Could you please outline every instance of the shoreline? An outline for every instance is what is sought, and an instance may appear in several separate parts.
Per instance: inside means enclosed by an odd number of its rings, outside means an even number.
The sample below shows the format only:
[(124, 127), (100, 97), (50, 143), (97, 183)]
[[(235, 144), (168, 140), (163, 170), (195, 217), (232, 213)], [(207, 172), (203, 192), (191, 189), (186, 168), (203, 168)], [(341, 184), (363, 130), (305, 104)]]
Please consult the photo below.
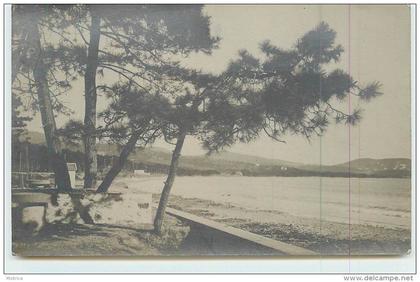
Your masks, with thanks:
[[(319, 221), (309, 218), (303, 218), (280, 212), (265, 210), (252, 210), (228, 204), (195, 198), (185, 198), (172, 194), (169, 203), (170, 207), (184, 211), (260, 235), (276, 240), (312, 250), (324, 255), (346, 255), (350, 253), (354, 255), (402, 255), (410, 253), (411, 243), (411, 231), (403, 228), (392, 228), (373, 226), (362, 224), (351, 224), (349, 234), (349, 225), (345, 224), (327, 221)], [(269, 220), (273, 213), (277, 215), (276, 222)], [(160, 194), (153, 194), (153, 201), (157, 202)]]
[[(383, 226), (376, 223), (351, 223), (336, 222), (301, 216), (297, 214), (293, 215), (288, 209), (273, 210), (268, 206), (248, 206), (230, 202), (228, 194), (221, 194), (228, 198), (220, 198), (206, 199), (210, 194), (196, 196), (181, 196), (173, 191), (170, 197), (168, 206), (186, 212), (279, 241), (308, 249), (323, 255), (403, 255), (409, 253), (411, 245), (411, 227)], [(51, 226), (34, 238), (13, 238), (13, 252), (24, 256), (104, 256), (184, 256), (182, 244), (188, 233), (190, 228), (180, 221), (170, 216), (164, 216), (163, 236), (159, 237), (150, 232), (102, 225), (61, 225)], [(150, 178), (120, 178), (114, 182), (110, 192), (133, 193), (142, 193), (146, 192), (152, 194), (152, 201), (156, 206), (160, 197), (159, 190), (161, 177), (157, 177), (153, 183)], [(211, 193), (217, 192), (210, 189)]]

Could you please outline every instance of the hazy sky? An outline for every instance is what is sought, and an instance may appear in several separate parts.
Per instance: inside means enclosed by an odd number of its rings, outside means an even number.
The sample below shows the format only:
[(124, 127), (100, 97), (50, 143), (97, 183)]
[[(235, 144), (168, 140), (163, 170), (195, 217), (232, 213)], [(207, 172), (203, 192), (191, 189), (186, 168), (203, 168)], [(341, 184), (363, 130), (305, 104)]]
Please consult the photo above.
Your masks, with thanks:
[[(352, 127), (332, 124), (322, 138), (314, 137), (311, 143), (299, 136), (284, 136), (286, 144), (275, 142), (264, 136), (252, 144), (236, 144), (229, 151), (300, 162), (331, 164), (343, 162), (353, 159), (361, 157), (379, 158), (411, 156), (410, 141), (410, 127), (410, 11), (408, 6), (397, 5), (391, 6), (355, 6), (314, 5), (310, 6), (298, 5), (293, 6), (279, 5), (210, 5), (205, 8), (205, 12), (211, 17), (211, 34), (222, 37), (220, 48), (211, 55), (193, 55), (186, 64), (206, 71), (219, 72), (225, 68), (230, 60), (235, 57), (239, 49), (246, 49), (259, 56), (258, 46), (263, 40), (270, 39), (274, 44), (283, 48), (289, 48), (307, 31), (313, 28), (321, 21), (327, 22), (337, 33), (336, 43), (342, 44), (345, 50), (340, 62), (332, 67), (339, 67), (351, 73), (355, 80), (364, 83), (376, 80), (381, 82), (384, 95), (368, 103), (359, 104), (364, 110), (360, 126)], [(66, 99), (67, 105), (76, 109), (75, 118), (83, 119), (83, 86), (81, 82), (76, 84)], [(199, 142), (189, 137), (182, 152), (186, 155), (203, 154)], [(39, 116), (30, 123), (30, 130), (41, 131)], [(347, 100), (337, 106), (348, 111), (349, 103)], [(98, 102), (100, 108), (105, 105), (105, 101), (100, 98)], [(157, 146), (171, 148), (162, 142), (157, 142)], [(351, 107), (357, 107), (356, 100), (353, 96)], [(61, 119), (56, 122), (60, 125), (65, 121)]]

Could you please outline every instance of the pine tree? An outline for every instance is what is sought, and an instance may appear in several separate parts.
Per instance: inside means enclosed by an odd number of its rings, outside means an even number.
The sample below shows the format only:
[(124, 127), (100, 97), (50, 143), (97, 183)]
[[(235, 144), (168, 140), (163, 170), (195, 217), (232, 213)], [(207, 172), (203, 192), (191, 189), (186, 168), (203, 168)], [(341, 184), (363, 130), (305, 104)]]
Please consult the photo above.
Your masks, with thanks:
[(96, 134), (96, 113), (97, 95), (96, 74), (99, 62), (98, 58), (100, 38), (101, 20), (101, 15), (97, 8), (93, 5), (89, 5), (88, 9), (90, 13), (91, 21), (89, 31), (90, 36), (86, 61), (86, 69), (84, 74), (85, 88), (85, 115), (84, 120), (85, 132), (84, 137), (85, 163), (84, 168), (85, 166), (84, 187), (87, 188), (93, 188), (96, 184), (97, 171)]
[[(177, 55), (185, 56), (192, 52), (202, 51), (208, 53), (216, 46), (218, 39), (210, 36), (209, 29), (209, 18), (202, 14), (202, 5), (104, 5), (71, 5), (64, 8), (55, 8), (57, 17), (55, 24), (49, 24), (48, 29), (55, 34), (59, 34), (62, 39), (57, 46), (51, 46), (52, 54), (58, 54), (62, 62), (61, 66), (64, 72), (73, 68), (84, 75), (85, 87), (85, 108), (84, 131), (83, 135), (85, 151), (85, 187), (93, 187), (95, 182), (97, 170), (96, 165), (96, 109), (97, 91), (108, 89), (111, 84), (104, 83), (96, 85), (96, 75), (104, 76), (108, 73), (115, 73), (123, 80), (133, 83), (139, 87), (159, 87), (164, 88), (164, 84), (159, 85), (155, 82), (169, 66), (175, 66), (179, 63), (171, 58)], [(66, 33), (60, 29), (70, 23), (70, 29)], [(78, 36), (73, 36), (70, 30), (77, 32)], [(61, 54), (66, 54), (64, 59)]]
[(57, 137), (55, 119), (51, 97), (48, 76), (49, 67), (45, 62), (44, 50), (41, 43), (41, 37), (39, 29), (39, 24), (45, 12), (39, 5), (32, 6), (15, 6), (14, 14), (18, 20), (25, 17), (26, 23), (24, 27), (27, 35), (24, 41), (18, 41), (18, 43), (25, 48), (18, 47), (13, 50), (19, 50), (18, 56), (12, 56), (20, 62), (14, 64), (15, 80), (19, 72), (23, 73), (22, 68), (26, 68), (28, 74), (27, 78), (35, 89), (34, 91), (37, 96), (37, 104), (39, 108), (50, 160), (54, 169), (55, 181), (58, 190), (63, 191), (70, 191), (72, 188), (70, 183), (70, 179), (66, 163), (62, 154), (60, 143)]
[(184, 94), (178, 95), (178, 101), (184, 107), (178, 107), (176, 112), (168, 120), (171, 124), (172, 132), (168, 135), (176, 140), (175, 146), (167, 179), (162, 192), (154, 223), (156, 233), (160, 233), (166, 206), (175, 177), (179, 159), (186, 135), (191, 135), (200, 139), (204, 147), (211, 153), (239, 142), (248, 143), (258, 138), (262, 133), (277, 141), (284, 142), (281, 138), (288, 133), (303, 135), (307, 139), (314, 135), (322, 135), (332, 118), (338, 123), (354, 125), (361, 119), (361, 110), (357, 109), (348, 114), (334, 107), (334, 103), (352, 95), (363, 101), (368, 101), (382, 94), (379, 90), (380, 86), (379, 82), (370, 83), (362, 88), (350, 75), (339, 69), (328, 72), (324, 68), (333, 61), (338, 61), (343, 50), (341, 46), (334, 44), (336, 34), (326, 23), (322, 23), (298, 40), (295, 46), (289, 50), (283, 50), (267, 41), (261, 44), (261, 51), (266, 55), (263, 61), (244, 51), (240, 51), (238, 60), (232, 61), (226, 71), (216, 78), (203, 75), (194, 77), (191, 82), (194, 87), (187, 89)]
[[(339, 69), (328, 72), (324, 68), (333, 61), (338, 61), (343, 50), (341, 46), (334, 45), (335, 33), (326, 23), (322, 23), (313, 30), (304, 35), (290, 50), (283, 50), (266, 41), (261, 44), (261, 49), (265, 56), (263, 60), (256, 58), (246, 51), (240, 51), (238, 59), (231, 62), (226, 71), (216, 76), (178, 67), (168, 68), (164, 93), (160, 88), (144, 90), (132, 84), (118, 85), (109, 94), (113, 101), (109, 108), (102, 114), (108, 126), (104, 132), (112, 132), (108, 135), (129, 141), (125, 144), (131, 148), (133, 143), (130, 136), (142, 141), (144, 146), (152, 142), (157, 138), (163, 138), (169, 143), (175, 145), (166, 181), (163, 188), (154, 222), (156, 232), (161, 233), (162, 224), (171, 189), (174, 182), (179, 160), (186, 136), (193, 136), (200, 140), (209, 153), (228, 147), (238, 142), (250, 142), (265, 134), (277, 141), (283, 142), (281, 138), (288, 133), (299, 134), (309, 139), (314, 135), (321, 135), (326, 129), (331, 119), (351, 125), (357, 124), (361, 117), (359, 108), (352, 113), (346, 113), (334, 107), (334, 102), (353, 95), (366, 102), (380, 94), (378, 81), (362, 87), (352, 79), (350, 75)], [(126, 161), (127, 156), (124, 152), (119, 158), (118, 168)], [(107, 189), (100, 189), (101, 193)]]

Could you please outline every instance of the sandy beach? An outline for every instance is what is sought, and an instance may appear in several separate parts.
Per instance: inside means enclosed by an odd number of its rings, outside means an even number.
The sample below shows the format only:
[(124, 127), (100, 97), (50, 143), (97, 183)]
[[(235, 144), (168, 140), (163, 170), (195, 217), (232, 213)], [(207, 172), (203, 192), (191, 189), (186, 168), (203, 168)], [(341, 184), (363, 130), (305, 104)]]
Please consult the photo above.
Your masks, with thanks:
[[(203, 200), (195, 198), (184, 198), (177, 196), (172, 196), (170, 202), (171, 207), (185, 211), (239, 228), (277, 240), (312, 250), (327, 255), (361, 255), (394, 254), (396, 255), (408, 253), (410, 249), (410, 231), (402, 228), (388, 228), (365, 225), (353, 224), (351, 225), (332, 222), (320, 222), (313, 219), (301, 218), (286, 214), (279, 214), (276, 224), (269, 220), (274, 211), (264, 211), (248, 210), (240, 207)], [(277, 223), (281, 217), (281, 223)], [(155, 199), (158, 198), (156, 194)]]
[[(350, 219), (346, 199), (336, 191), (342, 189), (346, 197), (346, 186), (340, 187), (340, 181), (347, 184), (348, 180), (333, 179), (330, 187), (325, 186), (324, 195), (329, 202), (324, 205), (323, 218), (314, 212), (311, 216), (306, 210), (315, 209), (320, 204), (312, 198), (318, 194), (311, 195), (311, 189), (305, 187), (314, 179), (292, 179), (233, 177), (220, 178), (212, 177), (195, 178), (191, 177), (177, 177), (168, 206), (274, 239), (309, 249), (327, 255), (376, 255), (380, 254), (395, 255), (407, 254), (411, 249), (410, 210), (410, 191), (405, 182), (394, 180), (364, 180), (359, 194), (353, 194), (352, 213)], [(164, 178), (158, 177), (148, 178), (121, 178), (114, 184), (114, 189), (127, 192), (144, 191), (153, 193), (153, 199), (156, 205), (159, 199), (160, 185)], [(260, 190), (255, 192), (246, 190), (247, 186), (256, 185), (257, 181), (270, 183), (269, 191)], [(275, 181), (288, 181), (290, 189), (271, 187)], [(287, 204), (296, 202), (297, 208), (281, 206), (283, 202), (274, 197), (286, 198)], [(233, 188), (226, 185), (237, 182), (239, 187)], [(267, 196), (259, 196), (265, 192), (274, 199), (267, 200)], [(254, 203), (261, 199), (265, 201), (260, 205)], [(200, 185), (189, 188), (190, 182)], [(379, 220), (372, 221), (372, 217)], [(185, 195), (198, 195), (193, 197)], [(357, 179), (353, 183), (358, 184)], [(207, 184), (212, 182), (214, 186)], [(342, 213), (344, 217), (338, 217)]]
[[(346, 223), (344, 218), (333, 218), (325, 210), (326, 218), (319, 218), (317, 214), (308, 217), (304, 211), (291, 209), (281, 206), (281, 201), (273, 199), (269, 207), (253, 205), (256, 200), (251, 193), (246, 194), (246, 181), (264, 181), (264, 179), (238, 178), (203, 178), (201, 182), (191, 177), (179, 177), (170, 196), (169, 207), (187, 212), (276, 240), (311, 250), (323, 255), (403, 255), (410, 252), (411, 244), (411, 229), (406, 225), (411, 213), (404, 208), (403, 200), (390, 206), (386, 206), (386, 199), (376, 196), (375, 202), (369, 201), (368, 207), (361, 205), (351, 224)], [(151, 232), (103, 224), (95, 225), (76, 225), (60, 224), (48, 227), (35, 237), (14, 238), (13, 249), (15, 254), (26, 256), (134, 256), (183, 255), (182, 244), (190, 229), (185, 223), (166, 215), (162, 236), (157, 236)], [(154, 207), (158, 204), (163, 177), (146, 177), (142, 178), (118, 178), (112, 186), (112, 192), (120, 192), (126, 194), (151, 193)], [(207, 184), (222, 182), (240, 183), (241, 189), (237, 191), (226, 186), (214, 189)], [(364, 209), (368, 209), (375, 214), (379, 214), (383, 221), (373, 222), (362, 218), (365, 213), (360, 213)], [(294, 199), (288, 189), (283, 189), (281, 196), (293, 203)], [(308, 191), (306, 191), (299, 207), (306, 207), (305, 198), (312, 201)], [(234, 199), (244, 198), (246, 200), (230, 201), (230, 193), (242, 193)], [(187, 186), (190, 181), (202, 184), (199, 188)], [(386, 198), (399, 198), (395, 194)], [(257, 190), (256, 195), (263, 192)], [(301, 181), (294, 179), (286, 181)], [(381, 190), (383, 195), (387, 191)], [(333, 209), (334, 213), (338, 208)]]

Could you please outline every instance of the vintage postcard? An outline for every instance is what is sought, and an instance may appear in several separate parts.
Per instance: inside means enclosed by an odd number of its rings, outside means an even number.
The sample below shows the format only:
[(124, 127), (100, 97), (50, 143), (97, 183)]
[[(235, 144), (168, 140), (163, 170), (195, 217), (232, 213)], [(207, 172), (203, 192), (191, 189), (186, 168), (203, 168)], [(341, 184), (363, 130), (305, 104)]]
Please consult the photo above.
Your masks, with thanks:
[(189, 256), (288, 256), (293, 257), (407, 255), (412, 251), (412, 162), (411, 13), (409, 5), (196, 5), (14, 4), (11, 8), (11, 127), (11, 178), (7, 180), (11, 196), (12, 254), (17, 257), (48, 256), (178, 257)]

